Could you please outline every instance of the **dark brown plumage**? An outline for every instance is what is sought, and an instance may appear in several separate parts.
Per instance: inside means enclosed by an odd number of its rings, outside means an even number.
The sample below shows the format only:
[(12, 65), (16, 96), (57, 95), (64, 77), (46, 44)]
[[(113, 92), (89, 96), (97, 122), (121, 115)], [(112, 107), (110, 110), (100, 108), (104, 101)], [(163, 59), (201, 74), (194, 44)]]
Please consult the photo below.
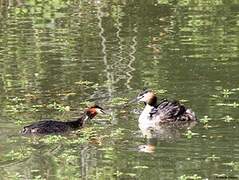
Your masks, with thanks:
[(192, 110), (187, 108), (182, 104), (178, 101), (170, 101), (166, 99), (161, 100), (158, 104), (156, 95), (150, 90), (146, 90), (138, 95), (137, 100), (145, 103), (146, 105), (144, 110), (140, 116), (139, 120), (142, 124), (144, 121), (145, 125), (147, 121), (162, 123), (168, 122), (183, 121), (195, 121), (197, 120), (195, 114)]
[(53, 120), (43, 120), (24, 127), (21, 133), (25, 135), (36, 134), (51, 134), (64, 133), (71, 130), (75, 130), (80, 128), (84, 126), (84, 124), (88, 119), (92, 119), (93, 118), (99, 113), (104, 113), (103, 109), (100, 107), (96, 105), (87, 109), (81, 117), (75, 120), (66, 122), (59, 121)]

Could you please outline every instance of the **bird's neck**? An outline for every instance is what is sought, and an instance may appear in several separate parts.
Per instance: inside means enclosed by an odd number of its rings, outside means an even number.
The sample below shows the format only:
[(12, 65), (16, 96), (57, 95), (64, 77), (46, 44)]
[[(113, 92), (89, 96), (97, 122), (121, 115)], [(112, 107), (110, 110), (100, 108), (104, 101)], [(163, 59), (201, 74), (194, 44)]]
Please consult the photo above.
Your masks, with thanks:
[(143, 114), (149, 114), (152, 110), (152, 109), (155, 107), (148, 104), (147, 103), (142, 113)]
[(140, 115), (138, 120), (139, 124), (139, 126), (142, 126), (143, 127), (147, 125), (150, 119), (150, 113), (154, 107), (148, 104), (147, 103), (145, 107), (144, 108), (144, 109)]
[(79, 118), (77, 119), (72, 121), (68, 121), (67, 123), (71, 128), (75, 129), (83, 127), (86, 121), (86, 119), (87, 121), (89, 117), (85, 114), (84, 114)]

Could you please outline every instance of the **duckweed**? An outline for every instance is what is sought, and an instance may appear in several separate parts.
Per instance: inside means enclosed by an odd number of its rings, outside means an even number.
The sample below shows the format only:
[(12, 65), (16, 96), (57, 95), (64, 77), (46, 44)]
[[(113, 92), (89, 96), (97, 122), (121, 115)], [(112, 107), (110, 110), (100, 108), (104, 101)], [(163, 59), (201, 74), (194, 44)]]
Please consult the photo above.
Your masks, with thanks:
[(229, 123), (234, 120), (231, 116), (227, 115), (224, 117), (221, 118), (225, 121), (223, 122), (225, 122)]
[(165, 89), (160, 89), (155, 91), (157, 92), (155, 93), (160, 94), (164, 94), (168, 91)]
[(12, 174), (8, 173), (7, 176), (9, 179), (15, 180), (24, 179), (24, 176), (22, 175), (18, 172), (14, 173), (16, 174)]
[(28, 157), (32, 154), (33, 150), (34, 149), (27, 147), (29, 148), (24, 148), (17, 150), (12, 150), (8, 153), (6, 154), (4, 159), (9, 160), (22, 160)]
[(178, 178), (178, 180), (201, 180), (202, 178), (202, 177), (196, 174), (192, 175), (183, 175)]
[(39, 141), (47, 144), (51, 144), (60, 143), (67, 140), (67, 138), (63, 136), (59, 135), (46, 135), (45, 137), (40, 139)]
[(190, 139), (194, 136), (200, 135), (198, 134), (200, 133), (196, 133), (192, 132), (189, 128), (185, 134), (185, 136), (189, 139)]
[(70, 106), (64, 106), (55, 102), (52, 103), (47, 105), (47, 108), (56, 110), (60, 112), (70, 111)]
[(110, 103), (113, 105), (122, 105), (127, 103), (128, 99), (127, 98), (115, 97), (117, 98), (113, 98)]
[(230, 166), (234, 169), (232, 170), (239, 171), (239, 162), (232, 162), (234, 161), (227, 163), (223, 163), (223, 165)]
[(228, 96), (234, 93), (234, 92), (228, 89), (223, 89), (221, 92), (222, 95), (227, 98), (230, 97)]
[(13, 122), (17, 125), (21, 125), (25, 123), (24, 122), (22, 119), (18, 119)]
[(137, 169), (148, 169), (150, 167), (146, 166), (135, 166), (132, 168)]
[(206, 124), (212, 119), (206, 115), (204, 117), (200, 119), (200, 122), (204, 124)]
[(235, 108), (239, 107), (239, 103), (235, 102), (231, 103), (218, 103), (215, 105), (220, 106), (226, 106)]
[[(62, 180), (89, 179), (105, 180), (122, 179), (208, 179), (231, 179), (238, 179), (238, 124), (233, 122), (238, 119), (238, 67), (238, 1), (206, 0), (191, 1), (187, 0), (124, 1), (116, 0), (112, 1), (96, 0), (91, 1), (53, 0), (44, 1), (38, 0), (5, 0), (0, 3), (1, 9), (0, 48), (0, 87), (1, 127), (0, 132), (1, 168), (0, 179), (20, 180), (27, 179), (58, 179)], [(197, 115), (207, 114), (195, 128), (186, 131), (182, 138), (182, 131), (160, 129), (160, 137), (154, 147), (158, 150), (151, 154), (138, 152), (137, 147), (145, 141), (139, 134), (137, 124), (138, 114), (133, 113), (136, 105), (119, 109), (113, 108), (127, 103), (127, 97), (137, 93), (144, 85), (148, 85), (164, 98), (176, 96), (184, 101), (188, 100), (190, 105)], [(68, 134), (36, 137), (19, 137), (18, 133), (23, 123), (33, 122), (43, 118), (59, 118), (56, 116), (68, 116), (73, 108), (82, 108), (93, 102), (100, 103), (104, 107), (112, 107), (113, 111), (106, 119), (114, 119), (114, 124), (108, 127), (104, 124), (89, 124), (83, 129)], [(101, 122), (100, 116), (95, 122)], [(196, 136), (198, 131), (202, 136)], [(146, 143), (156, 143), (151, 140)], [(228, 164), (223, 164), (225, 159)], [(87, 128), (88, 125), (95, 128)], [(170, 136), (170, 140), (164, 140)]]
[(123, 173), (117, 170), (113, 175), (117, 176), (118, 177), (122, 175), (123, 175)]
[(86, 86), (94, 84), (94, 83), (86, 80), (82, 80), (80, 81), (76, 81), (75, 84), (80, 85), (85, 85)]
[(214, 154), (210, 156), (205, 159), (205, 161), (215, 161), (221, 158), (219, 157)]

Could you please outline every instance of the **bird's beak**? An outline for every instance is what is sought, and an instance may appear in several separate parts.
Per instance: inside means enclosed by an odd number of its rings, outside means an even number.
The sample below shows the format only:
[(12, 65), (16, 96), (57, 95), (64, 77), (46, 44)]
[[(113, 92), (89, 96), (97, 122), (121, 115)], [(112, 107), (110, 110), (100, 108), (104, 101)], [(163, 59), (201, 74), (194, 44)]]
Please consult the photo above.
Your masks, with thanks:
[(143, 97), (144, 96), (139, 96), (129, 101), (128, 104), (135, 103), (135, 102), (139, 102)]
[(138, 98), (135, 98), (131, 100), (127, 103), (129, 104), (133, 103), (138, 102)]
[(101, 109), (100, 112), (103, 114), (107, 114), (106, 111), (105, 111)]
[(108, 114), (102, 109), (98, 109), (97, 107), (96, 111), (97, 113), (102, 114)]

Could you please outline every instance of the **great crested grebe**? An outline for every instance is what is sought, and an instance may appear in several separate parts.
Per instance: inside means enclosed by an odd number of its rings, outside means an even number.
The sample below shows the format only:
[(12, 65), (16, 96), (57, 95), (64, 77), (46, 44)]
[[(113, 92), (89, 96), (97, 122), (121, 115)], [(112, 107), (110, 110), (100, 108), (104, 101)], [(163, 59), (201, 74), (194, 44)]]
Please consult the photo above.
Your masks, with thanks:
[(139, 94), (136, 100), (139, 102), (143, 102), (145, 103), (145, 107), (141, 114), (139, 118), (139, 126), (147, 126), (149, 125), (154, 126), (158, 124), (167, 123), (174, 123), (197, 121), (195, 114), (192, 110), (187, 108), (183, 105), (181, 104), (177, 101), (169, 101), (165, 99), (158, 103), (157, 101), (157, 97), (154, 92), (150, 90), (146, 90)]
[(46, 120), (40, 121), (24, 127), (22, 131), (20, 132), (24, 135), (39, 134), (51, 134), (64, 133), (71, 130), (75, 130), (80, 128), (84, 126), (85, 122), (89, 119), (91, 119), (95, 117), (98, 113), (105, 113), (103, 109), (97, 105), (94, 105), (94, 106), (87, 108), (81, 117), (75, 120), (66, 122), (51, 120)]

